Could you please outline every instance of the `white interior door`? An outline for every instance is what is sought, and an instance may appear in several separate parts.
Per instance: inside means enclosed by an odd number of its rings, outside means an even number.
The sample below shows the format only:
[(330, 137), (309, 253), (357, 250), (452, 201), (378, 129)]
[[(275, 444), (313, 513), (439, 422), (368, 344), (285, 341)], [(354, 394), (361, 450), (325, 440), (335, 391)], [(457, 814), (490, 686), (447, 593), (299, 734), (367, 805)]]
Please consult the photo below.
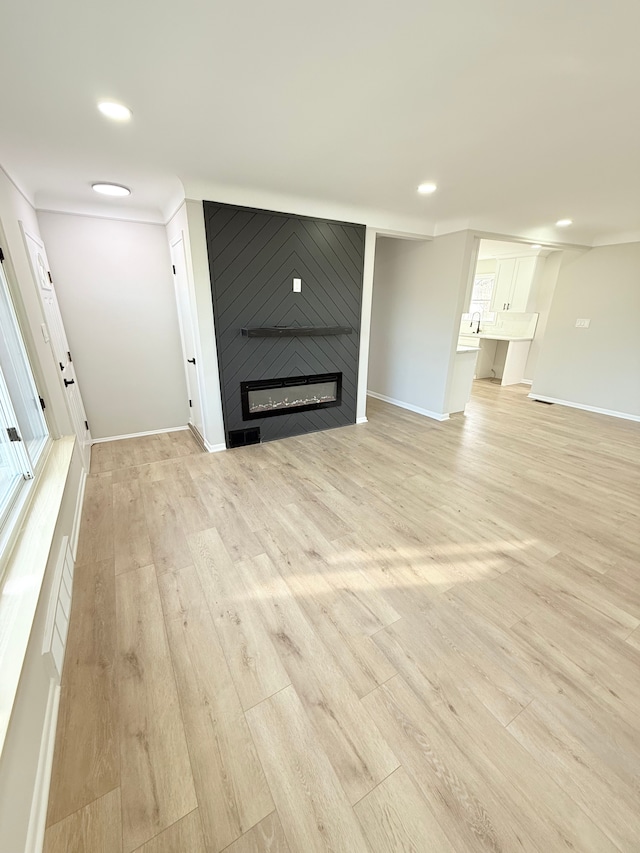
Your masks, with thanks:
[(44, 246), (40, 240), (23, 228), (23, 233), (30, 258), (33, 272), (42, 304), (51, 348), (58, 368), (61, 382), (85, 467), (90, 467), (91, 435), (78, 382), (72, 357), (66, 335)]
[(189, 398), (190, 413), (189, 422), (196, 429), (200, 436), (204, 436), (202, 412), (202, 400), (200, 388), (200, 367), (196, 350), (196, 337), (194, 331), (194, 319), (190, 295), (186, 264), (184, 239), (182, 235), (171, 243), (171, 256), (173, 267), (175, 289), (186, 379)]

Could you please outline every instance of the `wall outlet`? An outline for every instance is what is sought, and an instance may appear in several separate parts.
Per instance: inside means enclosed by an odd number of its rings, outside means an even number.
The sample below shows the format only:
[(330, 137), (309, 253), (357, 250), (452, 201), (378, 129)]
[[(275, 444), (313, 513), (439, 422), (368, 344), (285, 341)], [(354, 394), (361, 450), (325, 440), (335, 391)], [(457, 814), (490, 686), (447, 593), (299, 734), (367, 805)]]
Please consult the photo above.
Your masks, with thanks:
[(576, 319), (575, 326), (577, 328), (589, 328), (590, 324), (590, 319)]
[(293, 292), (301, 292), (301, 279), (299, 278), (293, 278)]

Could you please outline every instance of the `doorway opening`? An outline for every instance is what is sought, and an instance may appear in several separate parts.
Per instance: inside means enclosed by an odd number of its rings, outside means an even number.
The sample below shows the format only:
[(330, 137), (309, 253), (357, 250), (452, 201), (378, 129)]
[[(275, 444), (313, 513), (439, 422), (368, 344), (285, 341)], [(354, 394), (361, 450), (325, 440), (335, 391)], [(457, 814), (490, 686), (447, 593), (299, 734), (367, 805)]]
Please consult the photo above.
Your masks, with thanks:
[(560, 255), (556, 249), (538, 244), (481, 239), (469, 300), (461, 317), (457, 351), (469, 353), (470, 368), (476, 381), (488, 381), (502, 385), (531, 384), (540, 345), (557, 275), (557, 264), (547, 264), (548, 259), (551, 254)]

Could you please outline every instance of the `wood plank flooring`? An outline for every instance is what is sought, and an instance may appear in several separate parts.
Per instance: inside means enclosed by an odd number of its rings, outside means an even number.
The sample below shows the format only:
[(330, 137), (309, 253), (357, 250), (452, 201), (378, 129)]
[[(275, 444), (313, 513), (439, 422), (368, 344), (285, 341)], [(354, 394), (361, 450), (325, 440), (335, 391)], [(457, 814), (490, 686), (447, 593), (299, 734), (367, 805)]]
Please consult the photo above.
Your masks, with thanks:
[(45, 840), (45, 853), (421, 853), (628, 852), (640, 850), (640, 424), (529, 401), (526, 387), (476, 382), (467, 414), (441, 424), (376, 401), (369, 401), (369, 423), (216, 454), (203, 454), (186, 431), (94, 445), (81, 530)]

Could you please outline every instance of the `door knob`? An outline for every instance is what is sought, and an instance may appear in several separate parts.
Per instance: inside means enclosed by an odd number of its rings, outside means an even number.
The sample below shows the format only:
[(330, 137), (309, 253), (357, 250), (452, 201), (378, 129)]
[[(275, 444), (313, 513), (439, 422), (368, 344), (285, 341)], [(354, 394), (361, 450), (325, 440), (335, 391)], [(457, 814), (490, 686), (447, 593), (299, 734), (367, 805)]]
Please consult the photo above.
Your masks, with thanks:
[(196, 361), (195, 356), (194, 358), (188, 359), (187, 358), (187, 362), (195, 365), (196, 363)]
[(65, 387), (75, 384), (75, 380), (67, 380), (65, 377), (64, 381)]

